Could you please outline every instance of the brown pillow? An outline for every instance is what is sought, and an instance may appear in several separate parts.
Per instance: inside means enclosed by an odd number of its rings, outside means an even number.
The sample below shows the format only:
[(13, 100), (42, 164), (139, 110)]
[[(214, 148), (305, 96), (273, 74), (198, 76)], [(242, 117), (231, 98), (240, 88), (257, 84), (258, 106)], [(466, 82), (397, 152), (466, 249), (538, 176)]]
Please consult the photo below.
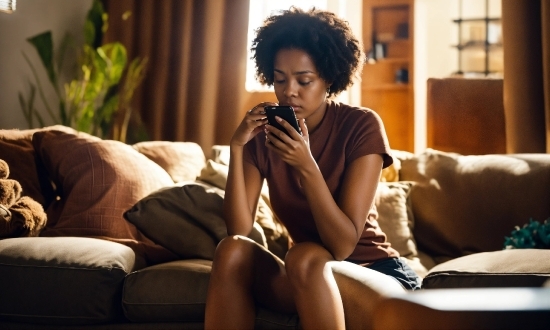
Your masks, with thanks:
[(18, 181), (21, 185), (23, 189), (22, 196), (27, 196), (38, 202), (45, 208), (54, 200), (54, 190), (47, 177), (47, 172), (35, 152), (32, 143), (32, 136), (35, 132), (51, 130), (52, 129), (70, 132), (76, 132), (74, 129), (59, 125), (38, 129), (32, 129), (20, 130), (16, 129), (4, 130), (0, 130), (0, 158), (7, 162), (10, 168), (10, 174), (9, 178)]
[(47, 209), (48, 223), (41, 236), (74, 236), (102, 238), (128, 245), (151, 264), (173, 259), (177, 257), (164, 248), (155, 244), (146, 237), (133, 225), (123, 218), (123, 213), (139, 200), (157, 189), (173, 184), (171, 178), (163, 169), (128, 145), (117, 141), (103, 140), (84, 133), (72, 134), (52, 130), (35, 133), (33, 137), (34, 148), (46, 167), (52, 179), (58, 188), (59, 198)]
[(517, 226), (521, 226), (531, 218), (541, 221), (550, 217), (550, 155), (546, 154), (470, 155), (466, 156), (429, 149), (414, 158), (402, 161), (401, 180), (416, 181), (410, 193), (415, 222), (415, 226), (413, 232), (419, 247), (439, 262), (479, 252), (501, 250), (506, 236)]
[(202, 149), (197, 143), (191, 142), (154, 141), (145, 141), (132, 145), (136, 150), (143, 154), (163, 168), (172, 178), (174, 182), (191, 181), (195, 180), (197, 176), (201, 173), (201, 169), (205, 166), (205, 157)]
[[(223, 238), (227, 237), (227, 230), (222, 213), (223, 200), (225, 192), (218, 188), (205, 183), (197, 182), (185, 182), (158, 190), (147, 196), (137, 203), (124, 214), (125, 218), (153, 240), (185, 259), (194, 258), (212, 260), (217, 245)], [(256, 223), (249, 237), (258, 243), (267, 247), (262, 228)]]

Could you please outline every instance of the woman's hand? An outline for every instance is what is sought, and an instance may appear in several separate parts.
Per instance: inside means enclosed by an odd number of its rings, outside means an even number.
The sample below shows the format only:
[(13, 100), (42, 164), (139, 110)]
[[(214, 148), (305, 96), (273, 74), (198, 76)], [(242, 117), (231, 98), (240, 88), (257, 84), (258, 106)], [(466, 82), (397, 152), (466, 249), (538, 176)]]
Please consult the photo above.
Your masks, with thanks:
[(276, 115), (276, 120), (287, 130), (288, 134), (270, 125), (265, 125), (266, 132), (267, 136), (265, 146), (279, 155), (283, 161), (297, 169), (304, 168), (308, 165), (316, 164), (310, 151), (309, 144), (309, 135), (305, 119), (299, 119), (298, 122), (302, 132), (302, 136), (286, 121)]
[(254, 107), (246, 113), (244, 118), (234, 133), (230, 142), (230, 146), (243, 146), (261, 131), (267, 122), (267, 119), (265, 115), (264, 107), (270, 105), (277, 105), (276, 103), (268, 102), (262, 102)]

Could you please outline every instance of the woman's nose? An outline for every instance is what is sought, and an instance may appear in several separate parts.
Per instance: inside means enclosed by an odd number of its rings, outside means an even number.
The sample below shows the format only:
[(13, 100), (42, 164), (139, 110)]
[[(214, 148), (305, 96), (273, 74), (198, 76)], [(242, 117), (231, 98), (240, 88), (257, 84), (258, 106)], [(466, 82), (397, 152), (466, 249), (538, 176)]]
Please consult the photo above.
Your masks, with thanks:
[(296, 96), (296, 84), (292, 82), (289, 82), (285, 88), (284, 90), (284, 94), (287, 98), (288, 97)]

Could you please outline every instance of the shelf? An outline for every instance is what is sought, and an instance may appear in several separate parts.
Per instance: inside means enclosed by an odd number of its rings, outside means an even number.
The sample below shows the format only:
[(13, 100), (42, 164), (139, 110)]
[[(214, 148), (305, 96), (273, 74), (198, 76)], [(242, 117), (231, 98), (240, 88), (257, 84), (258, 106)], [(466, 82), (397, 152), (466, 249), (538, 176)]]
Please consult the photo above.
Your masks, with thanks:
[(369, 65), (382, 64), (386, 64), (384, 63), (391, 64), (407, 64), (411, 61), (410, 60), (409, 58), (394, 58), (388, 57), (386, 58), (378, 59), (374, 60), (374, 63), (368, 63)]
[(388, 84), (370, 85), (364, 85), (361, 90), (368, 91), (397, 91), (401, 90), (405, 91), (409, 90), (409, 84), (401, 83), (402, 84), (394, 83), (386, 83)]
[(502, 47), (502, 43), (496, 43), (490, 44), (492, 43), (487, 43), (484, 41), (480, 41), (476, 42), (469, 42), (464, 44), (454, 45), (451, 46), (460, 50), (475, 49), (485, 49), (485, 47), (487, 47), (491, 49), (497, 49)]
[(486, 22), (484, 21), (493, 22), (500, 22), (501, 20), (501, 18), (491, 18), (488, 17), (484, 18), (477, 18), (459, 19), (455, 19), (452, 21), (456, 23), (469, 22)]

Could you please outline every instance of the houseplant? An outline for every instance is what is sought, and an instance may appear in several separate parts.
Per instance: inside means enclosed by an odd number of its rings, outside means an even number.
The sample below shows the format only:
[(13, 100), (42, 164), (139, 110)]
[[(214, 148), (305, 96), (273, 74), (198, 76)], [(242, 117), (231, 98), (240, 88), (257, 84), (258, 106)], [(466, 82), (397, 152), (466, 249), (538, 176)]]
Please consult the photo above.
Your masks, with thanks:
[(35, 107), (36, 93), (40, 98), (48, 115), (54, 123), (63, 125), (104, 138), (110, 138), (125, 142), (129, 120), (132, 114), (131, 101), (135, 90), (144, 78), (147, 59), (138, 57), (128, 62), (126, 48), (119, 42), (102, 44), (102, 38), (107, 28), (108, 16), (100, 0), (93, 0), (92, 6), (87, 15), (84, 27), (84, 44), (80, 47), (73, 47), (77, 52), (77, 67), (68, 82), (61, 82), (61, 72), (66, 51), (71, 47), (71, 37), (67, 35), (55, 53), (51, 31), (47, 31), (26, 39), (36, 50), (58, 99), (57, 113), (46, 99), (36, 69), (27, 55), (23, 53), (25, 59), (31, 68), (35, 82), (31, 84), (30, 93), (26, 98), (19, 92), (20, 104), (29, 128), (34, 128), (36, 119), (38, 126), (44, 126), (44, 120)]

